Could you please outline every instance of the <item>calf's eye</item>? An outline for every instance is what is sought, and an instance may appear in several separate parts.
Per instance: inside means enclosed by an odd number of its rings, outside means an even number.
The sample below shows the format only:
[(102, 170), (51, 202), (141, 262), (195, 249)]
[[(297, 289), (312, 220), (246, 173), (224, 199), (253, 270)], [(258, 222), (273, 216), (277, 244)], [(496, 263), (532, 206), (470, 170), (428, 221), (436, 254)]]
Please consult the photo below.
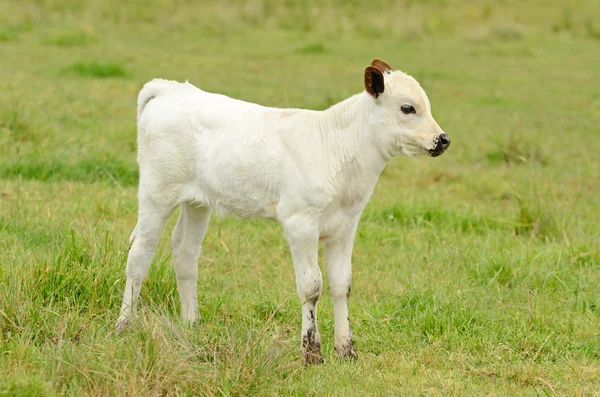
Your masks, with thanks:
[(412, 105), (405, 104), (401, 106), (401, 108), (402, 112), (406, 114), (416, 114), (416, 111)]

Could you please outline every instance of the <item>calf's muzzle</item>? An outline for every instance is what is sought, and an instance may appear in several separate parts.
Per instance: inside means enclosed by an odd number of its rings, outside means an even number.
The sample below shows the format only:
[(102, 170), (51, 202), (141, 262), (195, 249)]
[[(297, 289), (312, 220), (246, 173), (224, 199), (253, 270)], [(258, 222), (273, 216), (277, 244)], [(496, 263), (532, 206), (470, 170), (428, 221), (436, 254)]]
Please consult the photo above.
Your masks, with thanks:
[(437, 138), (435, 147), (429, 150), (429, 152), (432, 157), (436, 157), (444, 153), (445, 151), (449, 146), (451, 142), (451, 140), (449, 136), (444, 133), (441, 133)]

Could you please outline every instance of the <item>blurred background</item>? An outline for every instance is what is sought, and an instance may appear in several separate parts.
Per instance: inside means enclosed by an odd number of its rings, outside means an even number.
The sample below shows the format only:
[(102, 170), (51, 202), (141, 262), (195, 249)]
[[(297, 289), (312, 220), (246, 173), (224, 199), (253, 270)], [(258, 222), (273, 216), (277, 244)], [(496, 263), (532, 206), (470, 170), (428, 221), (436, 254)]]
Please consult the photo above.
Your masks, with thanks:
[[(0, 347), (0, 390), (10, 395), (46, 395), (325, 394), (363, 395), (373, 393), (464, 395), (586, 395), (600, 391), (599, 347), (600, 287), (598, 242), (600, 211), (600, 4), (596, 1), (523, 0), (221, 1), (8, 1), (0, 2)], [(354, 365), (339, 363), (333, 358), (331, 301), (326, 290), (320, 308), (323, 343), (328, 365), (304, 371), (299, 363), (298, 341), (300, 317), (291, 262), (279, 225), (263, 221), (213, 218), (199, 264), (200, 309), (205, 325), (195, 332), (177, 324), (179, 306), (170, 259), (169, 226), (142, 294), (140, 325), (122, 338), (111, 333), (121, 296), (129, 235), (136, 221), (136, 96), (144, 83), (155, 77), (189, 82), (203, 89), (270, 106), (323, 109), (363, 90), (363, 70), (375, 56), (416, 78), (428, 93), (436, 120), (452, 139), (451, 148), (439, 158), (394, 159), (385, 170), (361, 222), (355, 248), (351, 318), (361, 359)]]

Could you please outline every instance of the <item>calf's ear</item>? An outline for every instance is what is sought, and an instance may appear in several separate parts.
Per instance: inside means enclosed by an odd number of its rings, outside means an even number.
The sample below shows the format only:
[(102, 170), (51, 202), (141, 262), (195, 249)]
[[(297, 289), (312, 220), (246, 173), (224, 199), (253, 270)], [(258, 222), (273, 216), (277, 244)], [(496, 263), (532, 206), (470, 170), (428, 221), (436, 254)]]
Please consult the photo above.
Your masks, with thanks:
[(381, 70), (374, 66), (369, 66), (365, 69), (364, 78), (364, 83), (366, 91), (374, 98), (378, 98), (379, 95), (384, 92), (384, 81), (383, 74)]
[(389, 73), (393, 72), (391, 66), (381, 59), (376, 58), (371, 61), (371, 66), (373, 66), (377, 68), (383, 72)]

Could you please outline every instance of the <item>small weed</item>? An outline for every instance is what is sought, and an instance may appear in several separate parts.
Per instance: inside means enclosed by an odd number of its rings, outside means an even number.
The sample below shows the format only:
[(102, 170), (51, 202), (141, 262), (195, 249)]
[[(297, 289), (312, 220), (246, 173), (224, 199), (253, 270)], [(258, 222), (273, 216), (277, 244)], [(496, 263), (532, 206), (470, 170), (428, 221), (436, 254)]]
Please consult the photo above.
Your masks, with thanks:
[(507, 164), (521, 164), (538, 163), (544, 166), (548, 166), (548, 158), (538, 143), (530, 143), (516, 135), (512, 135), (506, 142), (499, 142), (497, 148), (487, 153), (486, 156), (487, 161), (494, 163), (503, 162)]
[(94, 61), (90, 62), (78, 62), (67, 68), (65, 70), (69, 72), (83, 77), (100, 78), (126, 78), (130, 77), (130, 73), (126, 70), (124, 66), (116, 62), (99, 62)]
[(33, 30), (33, 25), (28, 22), (24, 22), (24, 23), (9, 25), (0, 30), (0, 42), (6, 42), (13, 41), (17, 39), (20, 33), (27, 32)]
[(523, 27), (512, 22), (505, 22), (494, 27), (490, 32), (492, 37), (498, 40), (506, 41), (510, 41), (519, 40), (523, 38), (524, 33), (524, 29)]
[(556, 211), (548, 209), (541, 200), (534, 200), (517, 197), (519, 206), (519, 210), (515, 225), (514, 230), (517, 235), (523, 235), (545, 239), (554, 239), (561, 236), (559, 224), (556, 215)]
[(324, 44), (320, 43), (315, 43), (317, 44), (311, 44), (298, 48), (297, 51), (298, 53), (307, 54), (322, 54), (326, 53), (330, 51)]
[(73, 31), (69, 32), (64, 32), (62, 33), (43, 40), (44, 44), (53, 45), (60, 47), (82, 47), (86, 46), (95, 42), (95, 37), (83, 31)]
[(590, 17), (586, 19), (585, 24), (585, 30), (588, 37), (593, 39), (600, 40), (600, 27), (596, 26), (593, 19)]
[(573, 14), (571, 8), (564, 8), (561, 15), (561, 19), (552, 25), (552, 29), (554, 32), (571, 31), (573, 28)]
[(17, 35), (12, 32), (4, 31), (0, 31), (0, 42), (8, 42), (13, 40), (16, 39)]
[(469, 270), (470, 275), (483, 286), (488, 287), (493, 284), (496, 284), (508, 288), (515, 288), (523, 281), (525, 274), (518, 271), (519, 267), (514, 264), (511, 259), (503, 256), (499, 256), (497, 257), (483, 260)]
[(0, 117), (0, 132), (6, 133), (10, 140), (18, 142), (28, 142), (36, 140), (38, 136), (36, 129), (32, 126), (30, 110), (25, 108), (23, 105), (15, 105)]

